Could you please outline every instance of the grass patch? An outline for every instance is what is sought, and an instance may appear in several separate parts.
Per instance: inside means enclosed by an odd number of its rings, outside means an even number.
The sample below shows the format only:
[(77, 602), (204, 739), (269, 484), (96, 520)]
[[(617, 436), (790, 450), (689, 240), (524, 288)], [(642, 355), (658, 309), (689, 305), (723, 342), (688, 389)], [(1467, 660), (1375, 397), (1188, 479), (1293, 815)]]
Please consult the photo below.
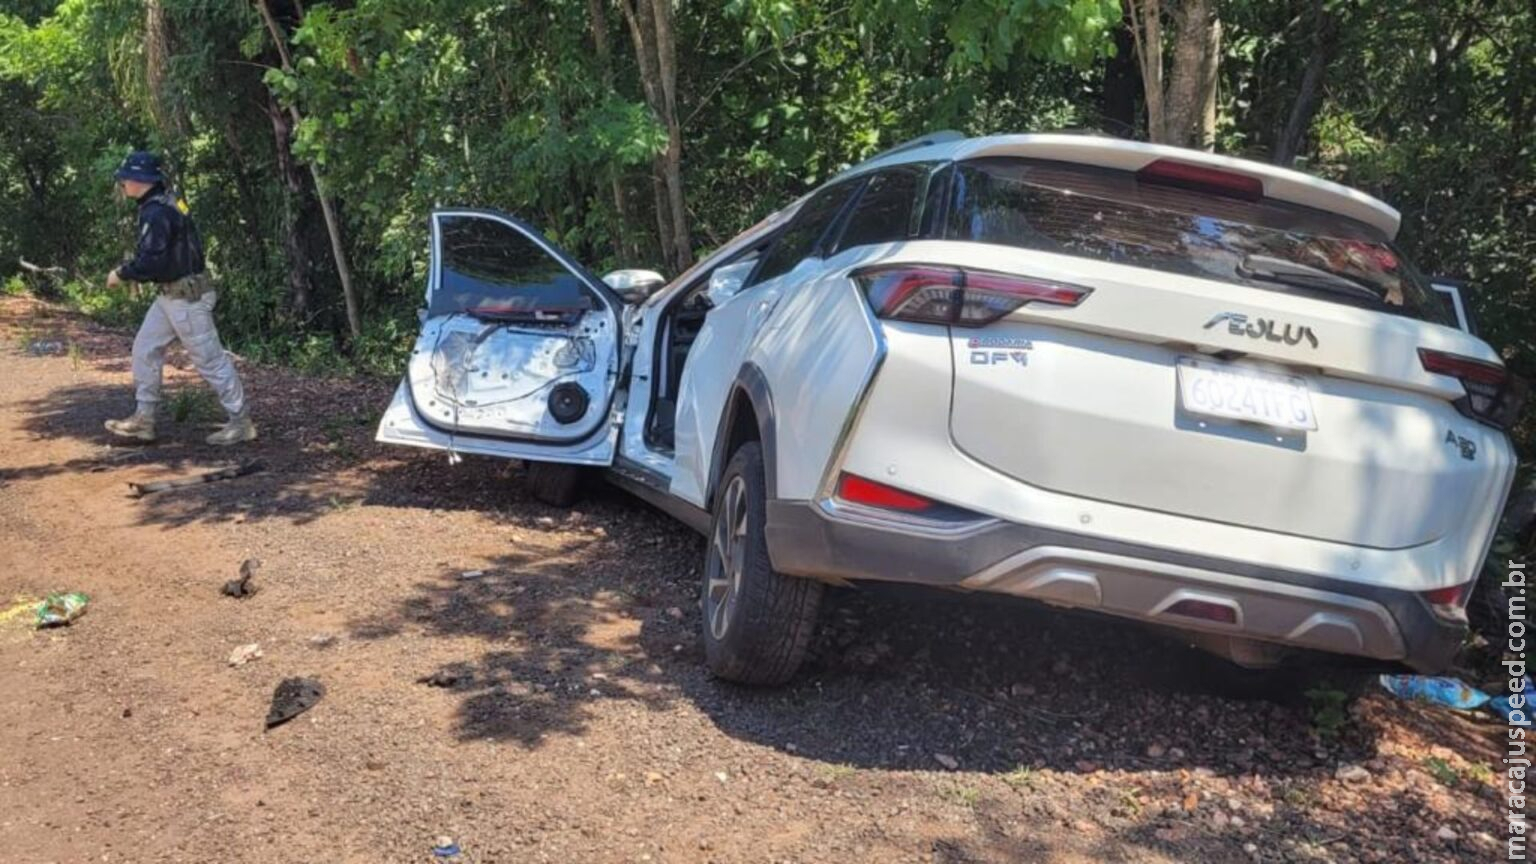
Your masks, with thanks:
[(941, 795), (948, 800), (968, 808), (973, 808), (981, 801), (981, 790), (976, 787), (950, 784), (941, 788)]
[(165, 405), (166, 415), (176, 423), (203, 423), (216, 422), (222, 415), (219, 404), (211, 392), (199, 387), (177, 389)]
[(823, 779), (829, 783), (834, 783), (852, 776), (857, 773), (857, 769), (853, 765), (845, 763), (823, 766), (820, 772)]
[(1305, 695), (1309, 703), (1312, 727), (1321, 737), (1330, 738), (1336, 737), (1349, 722), (1347, 707), (1349, 699), (1348, 693), (1326, 685), (1305, 691)]
[(1038, 775), (1032, 768), (1022, 765), (1001, 776), (1001, 778), (1006, 784), (1016, 789), (1033, 789), (1038, 779)]

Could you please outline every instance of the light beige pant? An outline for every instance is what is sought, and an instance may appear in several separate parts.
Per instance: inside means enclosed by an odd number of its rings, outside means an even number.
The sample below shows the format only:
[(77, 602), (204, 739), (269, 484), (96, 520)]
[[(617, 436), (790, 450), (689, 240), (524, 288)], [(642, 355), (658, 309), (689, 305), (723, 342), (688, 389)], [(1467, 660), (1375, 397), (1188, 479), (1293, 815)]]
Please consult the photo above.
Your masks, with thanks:
[(180, 340), (197, 371), (212, 387), (224, 409), (233, 416), (245, 410), (243, 387), (237, 371), (221, 344), (212, 315), (217, 298), (217, 292), (209, 291), (196, 300), (188, 301), (161, 294), (151, 306), (136, 336), (132, 351), (132, 367), (136, 388), (136, 397), (141, 409), (152, 411), (161, 398), (163, 362), (166, 350), (173, 341)]

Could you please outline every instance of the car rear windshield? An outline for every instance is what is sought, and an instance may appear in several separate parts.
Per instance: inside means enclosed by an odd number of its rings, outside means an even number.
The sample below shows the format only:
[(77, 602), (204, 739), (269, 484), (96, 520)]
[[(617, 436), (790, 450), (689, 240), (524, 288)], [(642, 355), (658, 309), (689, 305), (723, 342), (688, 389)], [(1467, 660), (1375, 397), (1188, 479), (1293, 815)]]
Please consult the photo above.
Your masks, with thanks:
[(1059, 253), (1325, 299), (1455, 326), (1423, 278), (1377, 229), (1341, 215), (1271, 199), (1249, 201), (1141, 181), (1134, 173), (1061, 162), (1012, 158), (988, 158), (959, 163), (954, 172), (944, 224), (944, 237)]
[(486, 215), (469, 214), (440, 216), (440, 280), (428, 303), (430, 316), (459, 312), (489, 318), (533, 321), (546, 316), (569, 319), (595, 307), (591, 292), (574, 273), (533, 240), (511, 225)]

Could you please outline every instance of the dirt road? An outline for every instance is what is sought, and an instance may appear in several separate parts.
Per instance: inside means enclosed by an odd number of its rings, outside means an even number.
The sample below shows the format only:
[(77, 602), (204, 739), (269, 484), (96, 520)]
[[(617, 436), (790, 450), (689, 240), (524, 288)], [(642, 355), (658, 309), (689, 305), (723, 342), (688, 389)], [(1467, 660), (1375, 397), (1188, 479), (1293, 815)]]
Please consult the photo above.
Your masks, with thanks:
[[(171, 424), (166, 441), (151, 448), (112, 447), (100, 423), (128, 408), (127, 335), (98, 330), (28, 300), (0, 300), (0, 862), (429, 862), (438, 837), (452, 837), (470, 862), (1481, 861), (1503, 856), (1494, 730), (1369, 694), (1335, 717), (1323, 682), (1276, 682), (1274, 700), (1234, 701), (1202, 691), (1205, 667), (1191, 654), (1131, 626), (976, 599), (841, 592), (829, 605), (813, 661), (793, 686), (770, 692), (724, 686), (703, 675), (695, 636), (698, 539), (637, 502), (602, 488), (570, 514), (532, 503), (508, 465), (381, 449), (371, 443), (372, 421), (390, 393), (389, 383), (309, 379), (248, 365), (265, 473), (133, 500), (125, 484), (227, 466), (231, 454), (204, 448), (196, 422)], [(90, 612), (71, 627), (37, 633), (3, 610), (57, 588), (89, 592)], [(314, 675), (329, 689), (317, 708), (268, 733), (262, 723), (275, 684), (289, 675)], [(234, 601), (218, 592), (246, 558), (261, 559), (256, 596)], [(255, 641), (265, 656), (235, 669), (226, 662), (233, 648)], [(1351, 783), (1336, 776), (1350, 764), (1368, 772)]]

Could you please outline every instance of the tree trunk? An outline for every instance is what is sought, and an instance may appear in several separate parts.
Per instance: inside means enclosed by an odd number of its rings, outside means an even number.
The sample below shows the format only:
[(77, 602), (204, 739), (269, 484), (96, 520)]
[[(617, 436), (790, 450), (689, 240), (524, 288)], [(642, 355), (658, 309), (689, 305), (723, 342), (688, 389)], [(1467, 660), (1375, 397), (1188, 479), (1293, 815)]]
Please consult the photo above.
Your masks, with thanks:
[(1214, 101), (1220, 45), (1221, 26), (1213, 0), (1182, 0), (1175, 14), (1176, 26), (1173, 51), (1173, 65), (1168, 79), (1161, 139), (1154, 135), (1153, 140), (1178, 146), (1210, 149), (1214, 142)]
[(1304, 71), (1294, 102), (1284, 125), (1278, 132), (1271, 155), (1272, 163), (1289, 167), (1299, 153), (1321, 100), (1324, 75), (1337, 45), (1337, 23), (1321, 0), (1314, 0), (1313, 11), (1315, 30), (1315, 42)]
[(668, 132), (668, 145), (656, 161), (656, 191), (659, 235), (664, 257), (674, 272), (681, 272), (693, 263), (681, 167), (681, 127), (678, 119), (675, 89), (675, 47), (670, 18), (670, 0), (638, 0), (638, 5), (628, 0), (620, 0), (620, 5), (633, 39), (643, 87), (649, 105)]
[(1106, 132), (1117, 137), (1132, 138), (1136, 132), (1136, 103), (1137, 75), (1135, 41), (1130, 18), (1128, 13), (1114, 32), (1116, 54), (1106, 61), (1101, 109), (1102, 123)]
[(676, 78), (675, 43), (671, 20), (671, 0), (641, 0), (642, 4), (651, 7), (656, 38), (656, 47), (663, 99), (663, 119), (668, 132), (668, 145), (665, 155), (665, 179), (668, 190), (674, 248), (674, 272), (681, 272), (693, 264), (693, 259), (681, 169), (682, 140), (676, 100)]
[(302, 179), (291, 153), (291, 125), (275, 98), (268, 93), (267, 111), (272, 127), (279, 174), (282, 185), (283, 223), (283, 245), (288, 265), (288, 311), (292, 321), (302, 323), (308, 320), (311, 294), (309, 253), (301, 231), (301, 203), (304, 189)]
[[(637, 252), (630, 246), (628, 229), (629, 211), (628, 202), (622, 174), (622, 166), (614, 164), (607, 171), (615, 210), (615, 217), (611, 233), (616, 256), (623, 262), (628, 263), (638, 257)], [(611, 48), (604, 0), (587, 0), (590, 21), (596, 54), (605, 89), (611, 93), (614, 89), (614, 80)]]
[[(316, 165), (311, 162), (308, 166), (323, 213), (344, 298), (350, 335), (354, 344), (360, 339), (362, 333), (359, 306), (353, 285), (335, 208)], [(285, 72), (293, 75), (293, 68), (286, 43), (286, 36), (277, 23), (266, 0), (257, 0), (257, 4), (278, 52)], [(300, 113), (296, 107), (289, 108), (295, 128), (301, 123)]]
[(1131, 20), (1131, 29), (1141, 75), (1147, 114), (1147, 134), (1150, 141), (1159, 142), (1163, 140), (1165, 123), (1163, 42), (1160, 0), (1124, 0), (1125, 13)]

